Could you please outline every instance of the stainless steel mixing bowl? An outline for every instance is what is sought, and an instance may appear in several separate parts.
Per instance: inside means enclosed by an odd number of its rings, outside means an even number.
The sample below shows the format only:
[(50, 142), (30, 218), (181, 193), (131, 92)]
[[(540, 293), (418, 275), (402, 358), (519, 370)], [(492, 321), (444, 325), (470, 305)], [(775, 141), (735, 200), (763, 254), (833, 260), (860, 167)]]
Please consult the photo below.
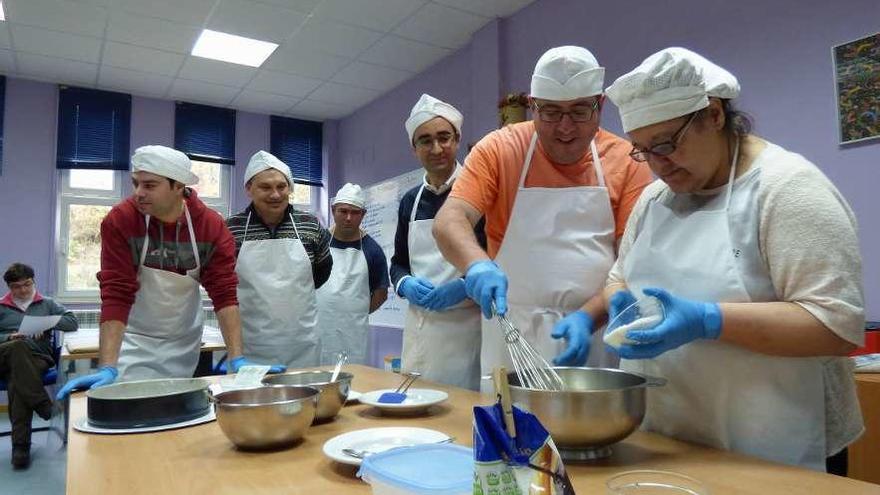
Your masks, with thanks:
[(645, 399), (646, 387), (665, 385), (665, 379), (648, 377), (617, 369), (576, 367), (556, 367), (557, 371), (565, 384), (564, 391), (549, 391), (529, 389), (520, 386), (515, 372), (508, 373), (512, 402), (536, 415), (551, 435), (563, 458), (570, 460), (585, 460), (605, 457), (611, 454), (610, 445), (622, 440), (640, 426), (645, 414)]
[(261, 381), (265, 385), (286, 385), (314, 387), (320, 391), (315, 422), (327, 421), (334, 418), (345, 404), (350, 388), (353, 374), (341, 371), (336, 381), (331, 383), (332, 372), (324, 371), (295, 371), (279, 374), (268, 375)]
[(216, 418), (223, 433), (237, 446), (244, 449), (272, 449), (292, 444), (301, 438), (314, 420), (319, 392), (316, 388), (280, 385), (227, 391), (211, 397), (215, 407)]

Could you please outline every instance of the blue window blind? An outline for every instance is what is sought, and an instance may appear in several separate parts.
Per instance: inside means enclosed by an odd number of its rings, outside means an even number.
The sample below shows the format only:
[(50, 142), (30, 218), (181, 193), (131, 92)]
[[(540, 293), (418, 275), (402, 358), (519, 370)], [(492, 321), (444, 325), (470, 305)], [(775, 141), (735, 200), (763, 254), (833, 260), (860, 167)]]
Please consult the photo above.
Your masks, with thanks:
[(129, 170), (131, 96), (127, 94), (80, 88), (61, 86), (59, 91), (58, 139), (57, 152), (57, 169), (102, 169)]
[(4, 132), (4, 125), (3, 127), (4, 119), (5, 106), (6, 84), (6, 76), (0, 76), (0, 175), (2, 175), (3, 154)]
[(175, 116), (175, 148), (185, 153), (191, 158), (196, 160), (231, 165), (235, 163), (235, 110), (182, 102), (177, 102)]
[(270, 152), (288, 165), (291, 169), (295, 183), (316, 186), (323, 186), (322, 167), (322, 123), (276, 116), (271, 116), (270, 125)]

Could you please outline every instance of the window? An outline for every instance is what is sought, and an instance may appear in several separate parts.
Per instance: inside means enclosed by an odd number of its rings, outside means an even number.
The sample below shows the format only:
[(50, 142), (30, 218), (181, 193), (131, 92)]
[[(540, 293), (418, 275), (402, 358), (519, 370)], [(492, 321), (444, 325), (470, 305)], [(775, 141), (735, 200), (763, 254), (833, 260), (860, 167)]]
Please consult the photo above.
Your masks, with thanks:
[(289, 196), (289, 202), (297, 209), (314, 213), (316, 209), (311, 198), (317, 196), (317, 192), (313, 190), (315, 186), (295, 183)]
[(121, 200), (124, 195), (122, 178), (127, 172), (108, 170), (90, 170), (72, 169), (61, 171), (61, 185), (59, 197), (60, 237), (58, 244), (58, 295), (66, 300), (79, 300), (94, 301), (98, 296), (98, 283), (96, 275), (100, 267), (100, 223), (113, 206)]
[(95, 301), (98, 295), (98, 283), (96, 274), (100, 266), (100, 223), (113, 206), (124, 196), (124, 183), (129, 167), (129, 145), (131, 101), (130, 95), (94, 90), (61, 86), (59, 90), (56, 167), (60, 169), (60, 184), (58, 201), (59, 223), (59, 235), (56, 247), (58, 269), (57, 294), (67, 300)]
[(175, 148), (187, 154), (193, 162), (193, 171), (199, 178), (199, 183), (191, 187), (198, 192), (200, 198), (211, 208), (217, 211), (224, 217), (229, 216), (230, 166), (235, 165), (235, 110), (182, 102), (178, 102), (175, 111)]
[(322, 123), (275, 116), (271, 116), (270, 125), (270, 152), (290, 167), (295, 183), (323, 187), (322, 165)]

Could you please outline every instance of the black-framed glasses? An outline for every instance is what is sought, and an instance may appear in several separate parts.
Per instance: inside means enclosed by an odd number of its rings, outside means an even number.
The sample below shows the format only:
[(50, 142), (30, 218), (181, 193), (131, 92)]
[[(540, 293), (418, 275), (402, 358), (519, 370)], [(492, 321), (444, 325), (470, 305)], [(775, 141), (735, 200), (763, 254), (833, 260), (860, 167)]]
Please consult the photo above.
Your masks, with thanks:
[(591, 104), (579, 104), (572, 106), (570, 110), (564, 111), (555, 106), (545, 105), (539, 105), (537, 102), (533, 102), (533, 109), (538, 114), (540, 121), (551, 123), (556, 123), (561, 121), (564, 115), (568, 115), (572, 121), (581, 123), (592, 121), (599, 108), (599, 100), (597, 99)]
[(674, 133), (670, 140), (656, 144), (645, 150), (641, 150), (634, 147), (629, 154), (630, 157), (639, 162), (644, 162), (648, 160), (650, 155), (661, 156), (667, 156), (675, 152), (678, 146), (689, 128), (699, 112), (698, 111), (691, 114), (689, 119)]
[(450, 133), (442, 133), (435, 137), (429, 136), (422, 136), (416, 139), (415, 142), (416, 147), (424, 149), (432, 149), (435, 141), (442, 147), (447, 147), (451, 145), (455, 139), (455, 135)]

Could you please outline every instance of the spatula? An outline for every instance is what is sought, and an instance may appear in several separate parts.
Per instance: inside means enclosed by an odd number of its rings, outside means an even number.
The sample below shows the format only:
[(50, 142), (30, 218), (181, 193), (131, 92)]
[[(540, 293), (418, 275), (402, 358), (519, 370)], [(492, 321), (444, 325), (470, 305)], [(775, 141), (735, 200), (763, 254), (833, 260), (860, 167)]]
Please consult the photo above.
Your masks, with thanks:
[(414, 372), (408, 372), (404, 380), (397, 388), (394, 392), (386, 392), (379, 396), (377, 403), (398, 404), (403, 402), (406, 398), (406, 390), (420, 377), (420, 373)]

